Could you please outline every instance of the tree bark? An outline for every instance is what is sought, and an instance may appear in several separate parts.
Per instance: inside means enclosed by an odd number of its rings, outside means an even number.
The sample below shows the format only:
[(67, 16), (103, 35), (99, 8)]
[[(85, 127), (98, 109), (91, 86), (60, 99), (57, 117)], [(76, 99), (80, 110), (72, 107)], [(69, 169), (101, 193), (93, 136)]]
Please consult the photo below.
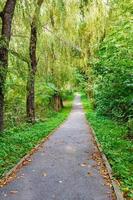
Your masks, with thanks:
[(29, 48), (30, 60), (29, 71), (27, 85), (27, 95), (26, 104), (27, 120), (28, 122), (33, 123), (35, 122), (35, 77), (37, 69), (37, 61), (36, 54), (37, 36), (37, 15), (43, 2), (43, 0), (38, 0), (38, 6), (33, 17), (31, 25), (30, 43)]
[(28, 122), (32, 122), (31, 123), (35, 122), (35, 90), (34, 92), (35, 84), (35, 76), (37, 68), (36, 50), (37, 36), (37, 29), (34, 18), (31, 25), (31, 30), (30, 45), (29, 49), (30, 55), (30, 60), (29, 71), (27, 85), (27, 107), (26, 105), (27, 109), (27, 118)]
[(63, 102), (62, 98), (59, 94), (55, 94), (57, 95), (54, 95), (53, 99), (54, 97), (54, 110), (58, 112), (59, 111), (63, 108)]
[(3, 131), (4, 123), (4, 90), (6, 78), (8, 67), (8, 52), (9, 44), (11, 36), (11, 28), (14, 11), (16, 3), (16, 0), (7, 0), (4, 8), (2, 12), (0, 12), (0, 16), (2, 21), (2, 27), (0, 39), (0, 132)]

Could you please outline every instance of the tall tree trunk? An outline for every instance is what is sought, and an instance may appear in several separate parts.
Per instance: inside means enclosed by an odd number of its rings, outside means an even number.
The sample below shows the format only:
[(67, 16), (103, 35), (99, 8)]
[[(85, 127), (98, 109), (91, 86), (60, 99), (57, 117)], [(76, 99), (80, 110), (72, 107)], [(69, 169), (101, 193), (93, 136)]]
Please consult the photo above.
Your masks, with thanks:
[(33, 17), (31, 25), (30, 43), (29, 48), (30, 60), (29, 71), (27, 85), (27, 98), (26, 102), (27, 120), (28, 122), (33, 123), (35, 122), (35, 78), (37, 67), (36, 51), (37, 37), (37, 15), (43, 2), (43, 0), (38, 0), (37, 7), (36, 12), (35, 10), (35, 15)]
[(0, 133), (3, 129), (4, 125), (4, 90), (6, 78), (8, 67), (8, 52), (9, 44), (11, 36), (11, 28), (14, 11), (16, 3), (16, 0), (7, 0), (5, 6), (3, 10), (0, 14), (0, 16), (2, 20), (2, 27), (0, 39)]
[(37, 28), (35, 23), (35, 19), (33, 19), (31, 26), (31, 30), (30, 45), (29, 49), (30, 55), (30, 60), (29, 71), (27, 85), (27, 107), (26, 105), (27, 109), (27, 118), (28, 122), (33, 122), (31, 123), (35, 122), (35, 90), (34, 92), (35, 84), (35, 76), (37, 68), (36, 51), (37, 35)]

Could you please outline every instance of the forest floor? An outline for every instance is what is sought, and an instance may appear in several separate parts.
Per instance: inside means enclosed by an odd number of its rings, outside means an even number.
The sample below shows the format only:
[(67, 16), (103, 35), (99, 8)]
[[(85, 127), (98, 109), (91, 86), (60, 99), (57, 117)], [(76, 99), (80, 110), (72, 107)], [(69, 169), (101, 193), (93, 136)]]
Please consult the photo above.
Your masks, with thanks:
[(112, 187), (106, 170), (101, 159), (99, 152), (93, 138), (92, 134), (87, 125), (79, 96), (76, 96), (74, 103), (72, 112), (66, 122), (61, 125), (50, 137), (42, 146), (38, 151), (31, 156), (31, 162), (27, 165), (21, 168), (16, 174), (16, 178), (5, 186), (1, 188), (0, 197), (1, 200), (27, 200), (53, 200), (51, 199), (60, 200), (94, 200), (113, 200), (113, 193), (111, 187)]

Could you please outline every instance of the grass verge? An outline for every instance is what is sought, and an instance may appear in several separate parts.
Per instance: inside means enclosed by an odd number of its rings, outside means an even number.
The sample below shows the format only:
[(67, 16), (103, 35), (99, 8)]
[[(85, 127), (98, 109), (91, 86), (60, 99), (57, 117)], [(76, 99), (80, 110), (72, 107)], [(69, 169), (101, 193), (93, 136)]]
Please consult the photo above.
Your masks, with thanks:
[(0, 137), (0, 178), (1, 178), (13, 167), (19, 162), (21, 158), (25, 156), (29, 151), (37, 145), (40, 141), (51, 133), (51, 131), (58, 127), (68, 116), (71, 110), (72, 106), (72, 98), (69, 98), (66, 102), (65, 100), (65, 105), (63, 109), (59, 112), (55, 112), (50, 115), (44, 122), (39, 122), (33, 125), (27, 124), (22, 124), (22, 126), (18, 128), (19, 127), (15, 127), (9, 130), (4, 132)]
[(82, 95), (82, 100), (87, 119), (93, 128), (104, 152), (107, 157), (109, 162), (112, 167), (113, 172), (113, 176), (120, 182), (120, 186), (123, 191), (126, 198), (129, 199), (133, 197), (133, 153), (132, 155), (133, 149), (133, 145), (132, 141), (127, 140), (125, 136), (126, 136), (127, 130), (126, 126), (118, 124), (118, 123), (99, 115), (93, 109), (90, 102), (89, 101), (86, 96)]

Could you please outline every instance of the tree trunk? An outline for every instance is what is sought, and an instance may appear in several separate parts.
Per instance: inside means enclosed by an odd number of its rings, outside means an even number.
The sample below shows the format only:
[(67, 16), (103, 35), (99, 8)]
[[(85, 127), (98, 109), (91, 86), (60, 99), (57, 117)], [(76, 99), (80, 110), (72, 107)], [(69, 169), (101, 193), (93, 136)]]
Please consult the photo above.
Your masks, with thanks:
[(37, 35), (37, 29), (35, 21), (35, 19), (33, 19), (31, 26), (31, 30), (30, 45), (29, 49), (30, 55), (30, 60), (29, 71), (27, 85), (27, 118), (28, 122), (32, 122), (31, 123), (35, 122), (35, 90), (34, 92), (35, 84), (35, 77), (37, 66), (36, 55), (36, 51)]
[(63, 107), (63, 101), (61, 96), (57, 94), (55, 95), (54, 95), (53, 99), (54, 97), (54, 108), (56, 112), (57, 110), (57, 112), (61, 110)]
[(27, 97), (26, 104), (27, 120), (28, 122), (33, 123), (35, 122), (35, 78), (37, 67), (36, 51), (37, 37), (37, 15), (43, 2), (43, 0), (38, 0), (38, 6), (33, 17), (31, 25), (30, 43), (29, 48), (30, 60), (29, 71), (27, 85)]
[(0, 14), (0, 16), (2, 20), (2, 28), (0, 40), (0, 133), (3, 129), (4, 125), (4, 90), (6, 78), (8, 67), (8, 52), (9, 44), (11, 36), (11, 28), (14, 11), (16, 3), (16, 0), (7, 0), (5, 6), (3, 10)]

